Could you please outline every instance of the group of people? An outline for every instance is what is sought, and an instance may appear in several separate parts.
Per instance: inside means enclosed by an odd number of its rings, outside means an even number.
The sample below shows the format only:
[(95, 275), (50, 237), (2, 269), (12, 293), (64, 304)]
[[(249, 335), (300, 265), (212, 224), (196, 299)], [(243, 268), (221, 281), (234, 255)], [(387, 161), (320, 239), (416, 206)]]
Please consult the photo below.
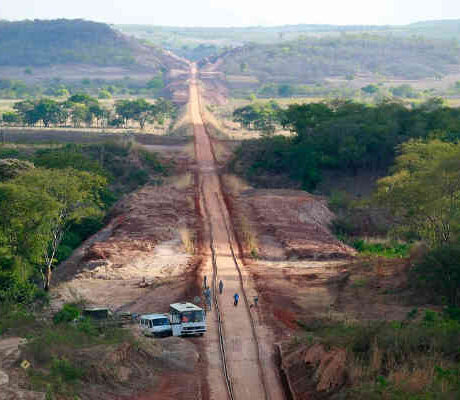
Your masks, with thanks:
[[(204, 279), (204, 294), (206, 299), (206, 303), (211, 311), (211, 304), (212, 306), (211, 297), (211, 291), (209, 286), (207, 286), (207, 276), (205, 276)], [(239, 295), (240, 294), (236, 293), (233, 295), (234, 303), (234, 307), (238, 306), (239, 299)], [(222, 280), (220, 280), (218, 286), (219, 294), (222, 295), (223, 291), (224, 285)], [(258, 302), (258, 297), (254, 297), (254, 306), (256, 306), (257, 308)]]

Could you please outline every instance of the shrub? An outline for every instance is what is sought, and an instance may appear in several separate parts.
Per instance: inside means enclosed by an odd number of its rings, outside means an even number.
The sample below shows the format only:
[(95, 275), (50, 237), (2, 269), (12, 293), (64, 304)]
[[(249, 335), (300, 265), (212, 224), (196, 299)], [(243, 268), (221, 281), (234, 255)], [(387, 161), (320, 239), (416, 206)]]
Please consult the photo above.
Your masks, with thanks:
[(69, 382), (74, 382), (80, 379), (85, 375), (83, 369), (73, 366), (68, 360), (64, 359), (54, 359), (52, 363), (51, 370), (52, 375), (61, 377), (64, 381)]
[(427, 297), (429, 301), (434, 301), (438, 303), (445, 303), (456, 307), (460, 306), (460, 245), (456, 244), (449, 244), (432, 250), (426, 254), (422, 261), (416, 264), (411, 273), (414, 286), (421, 293)]
[(22, 281), (11, 272), (0, 272), (0, 303), (4, 304), (7, 303), (15, 303), (25, 305), (29, 305), (34, 302), (39, 295), (40, 291), (35, 284), (29, 281)]
[(55, 324), (66, 323), (70, 322), (74, 320), (80, 316), (81, 312), (81, 310), (74, 304), (65, 304), (62, 309), (55, 314), (53, 318), (53, 321)]

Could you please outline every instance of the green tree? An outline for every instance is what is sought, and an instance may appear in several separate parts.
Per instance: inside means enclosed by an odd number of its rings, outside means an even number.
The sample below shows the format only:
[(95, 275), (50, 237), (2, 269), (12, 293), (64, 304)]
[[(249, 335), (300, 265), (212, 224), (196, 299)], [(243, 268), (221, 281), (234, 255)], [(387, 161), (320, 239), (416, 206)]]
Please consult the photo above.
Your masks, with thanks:
[(71, 106), (71, 112), (70, 110), (71, 120), (75, 128), (79, 128), (83, 122), (87, 120), (89, 112), (88, 108), (85, 104), (81, 103), (73, 103)]
[(11, 112), (4, 112), (2, 116), (2, 119), (5, 124), (12, 125), (17, 124), (21, 122), (21, 118), (19, 114), (20, 113), (9, 111)]
[(55, 199), (33, 186), (26, 186), (18, 183), (13, 180), (5, 183), (0, 183), (0, 263), (3, 269), (10, 270), (23, 283), (33, 275), (35, 266), (40, 266), (43, 261), (43, 251), (47, 243), (45, 232), (51, 228), (50, 224), (58, 207)]
[(36, 124), (40, 119), (40, 117), (37, 111), (34, 103), (30, 100), (26, 100), (19, 102), (15, 103), (13, 107), (17, 112), (21, 118), (22, 121), (27, 125), (32, 126)]
[(366, 86), (361, 88), (362, 89), (360, 90), (369, 95), (373, 95), (376, 94), (379, 90), (378, 86), (370, 84)]
[[(83, 218), (92, 215), (100, 215), (103, 204), (101, 197), (102, 191), (106, 185), (106, 178), (84, 171), (79, 171), (69, 168), (61, 170), (36, 169), (20, 175), (10, 183), (41, 193), (49, 198), (50, 210), (40, 227), (41, 242), (43, 245), (42, 252), (44, 260), (39, 269), (43, 278), (45, 291), (49, 289), (52, 278), (52, 273), (56, 260), (56, 253), (65, 233), (73, 222), (77, 222)], [(16, 203), (21, 204), (19, 197)]]
[(403, 232), (414, 232), (422, 238), (434, 246), (446, 244), (458, 239), (460, 231), (460, 145), (436, 140), (426, 142), (413, 140), (401, 145), (401, 154), (396, 160), (392, 175), (378, 181), (378, 188), (375, 198), (379, 204), (388, 208), (397, 218), (399, 230)]
[(49, 99), (40, 99), (35, 105), (34, 110), (38, 118), (38, 120), (42, 120), (45, 127), (49, 127), (51, 123), (52, 124), (64, 123), (67, 119), (67, 114), (62, 106), (57, 102), (53, 100)]

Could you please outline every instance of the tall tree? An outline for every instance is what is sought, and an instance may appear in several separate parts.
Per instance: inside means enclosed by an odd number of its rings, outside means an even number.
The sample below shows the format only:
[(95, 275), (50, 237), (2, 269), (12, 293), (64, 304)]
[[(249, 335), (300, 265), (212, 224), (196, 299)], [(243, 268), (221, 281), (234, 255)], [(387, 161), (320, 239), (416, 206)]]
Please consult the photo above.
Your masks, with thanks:
[(56, 259), (56, 253), (66, 231), (72, 222), (76, 222), (89, 215), (99, 214), (102, 203), (100, 198), (101, 190), (106, 186), (106, 179), (98, 175), (69, 168), (62, 170), (35, 169), (21, 175), (10, 183), (35, 190), (48, 196), (52, 201), (52, 209), (42, 226), (41, 234), (43, 246), (42, 250), (44, 261), (40, 270), (44, 280), (44, 289), (48, 291), (52, 278), (52, 273)]

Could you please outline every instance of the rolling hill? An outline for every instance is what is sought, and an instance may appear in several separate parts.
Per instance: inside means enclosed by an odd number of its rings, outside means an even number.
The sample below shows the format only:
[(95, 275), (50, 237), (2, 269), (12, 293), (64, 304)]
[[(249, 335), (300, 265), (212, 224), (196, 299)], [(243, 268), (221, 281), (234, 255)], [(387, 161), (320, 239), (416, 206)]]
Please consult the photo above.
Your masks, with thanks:
[(382, 76), (413, 80), (446, 75), (459, 68), (460, 62), (459, 46), (457, 42), (418, 38), (405, 38), (388, 35), (364, 34), (346, 34), (335, 37), (325, 37), (319, 38), (307, 37), (275, 44), (251, 44), (228, 51), (221, 56), (217, 69), (226, 75), (251, 76), (256, 77), (259, 82), (289, 83), (310, 84), (327, 78), (352, 76), (356, 74), (378, 74)]
[(249, 43), (264, 44), (276, 44), (294, 40), (304, 36), (316, 37), (333, 36), (339, 36), (345, 33), (365, 33), (403, 37), (420, 36), (429, 39), (460, 40), (460, 20), (442, 20), (419, 22), (407, 25), (393, 26), (357, 25), (322, 25), (306, 24), (264, 27), (260, 26), (235, 28), (174, 27), (146, 25), (116, 25), (115, 28), (125, 33), (151, 42), (195, 61), (208, 56), (216, 56), (229, 47), (240, 47)]
[[(0, 75), (5, 78), (17, 78), (25, 80), (37, 80), (52, 76), (64, 79), (79, 79), (83, 77), (100, 78), (109, 78), (112, 74), (116, 79), (138, 74), (151, 76), (161, 71), (184, 68), (184, 63), (178, 58), (156, 46), (146, 44), (132, 37), (127, 36), (105, 24), (81, 20), (42, 20), (11, 22), (0, 20)], [(19, 67), (26, 67), (30, 73), (23, 73), (24, 69)]]

